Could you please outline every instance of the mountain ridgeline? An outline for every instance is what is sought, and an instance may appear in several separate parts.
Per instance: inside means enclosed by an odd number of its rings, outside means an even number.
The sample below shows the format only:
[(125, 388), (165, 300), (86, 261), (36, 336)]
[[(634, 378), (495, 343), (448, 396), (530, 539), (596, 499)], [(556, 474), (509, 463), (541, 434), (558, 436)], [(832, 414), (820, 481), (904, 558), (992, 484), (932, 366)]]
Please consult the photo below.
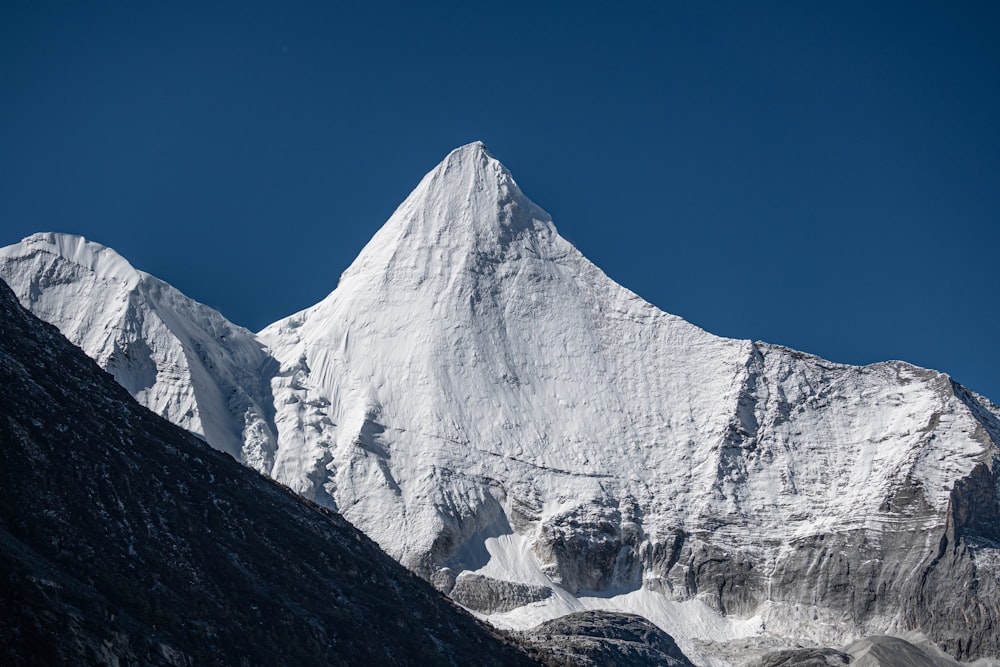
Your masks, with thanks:
[(869, 634), (919, 632), (958, 659), (1000, 655), (1000, 408), (939, 373), (896, 361), (861, 367), (843, 365), (767, 343), (720, 338), (656, 308), (610, 279), (560, 236), (548, 215), (524, 196), (511, 175), (480, 143), (454, 150), (419, 183), (321, 302), (252, 334), (133, 267), (111, 250), (77, 237), (41, 233), (0, 251), (0, 272), (26, 307), (52, 323), (112, 373), (139, 401), (315, 503), (338, 511), (401, 563), (497, 625), (518, 630), (571, 613), (599, 609), (642, 614), (673, 636), (687, 655), (739, 663), (733, 647), (811, 644), (842, 645)]

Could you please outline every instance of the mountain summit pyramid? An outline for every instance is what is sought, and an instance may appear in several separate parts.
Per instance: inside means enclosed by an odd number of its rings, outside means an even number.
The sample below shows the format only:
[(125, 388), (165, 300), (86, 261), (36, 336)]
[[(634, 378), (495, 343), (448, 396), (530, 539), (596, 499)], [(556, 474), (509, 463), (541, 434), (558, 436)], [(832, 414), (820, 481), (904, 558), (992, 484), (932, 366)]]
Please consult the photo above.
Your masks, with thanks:
[[(602, 489), (619, 473), (638, 484), (627, 497), (656, 503), (644, 478), (665, 465), (654, 429), (666, 423), (684, 444), (710, 429), (723, 430), (734, 409), (733, 377), (744, 371), (754, 348), (750, 343), (716, 338), (647, 304), (613, 282), (556, 233), (548, 215), (523, 196), (507, 170), (478, 143), (459, 148), (428, 174), (345, 272), (337, 289), (319, 304), (268, 327), (259, 334), (282, 367), (274, 386), (279, 447), (274, 476), (319, 502), (334, 505), (408, 565), (426, 573), (453, 560), (486, 537), (511, 532), (509, 512), (502, 506), (514, 496), (531, 513), (541, 512), (545, 503), (577, 498), (609, 500)], [(564, 581), (573, 588), (599, 588), (636, 571), (604, 573), (602, 582), (567, 572)], [(400, 516), (416, 524), (399, 531)], [(712, 457), (706, 449), (696, 466)], [(675, 414), (662, 413), (666, 402)]]
[(353, 279), (378, 281), (381, 276), (418, 285), (432, 278), (430, 271), (449, 267), (448, 274), (457, 274), (469, 268), (475, 256), (533, 256), (546, 249), (557, 233), (549, 217), (522, 194), (508, 170), (490, 154), (482, 143), (476, 142), (457, 149), (425, 177), (371, 241), (344, 275), (343, 280)]
[[(317, 503), (335, 508), (394, 557), (496, 624), (520, 628), (574, 611), (599, 608), (640, 613), (671, 634), (690, 657), (736, 655), (751, 637), (833, 645), (873, 634), (916, 630), (960, 659), (1000, 654), (1000, 525), (1000, 409), (937, 372), (894, 361), (855, 368), (764, 343), (720, 338), (660, 310), (611, 280), (558, 234), (548, 215), (524, 196), (507, 170), (478, 142), (454, 150), (418, 184), (320, 303), (266, 327), (255, 339), (269, 355), (239, 381), (265, 385), (259, 393), (237, 382), (240, 391), (263, 397), (256, 431), (234, 421), (233, 439), (244, 438), (244, 461)], [(0, 275), (44, 291), (56, 288), (20, 272), (48, 266), (3, 260)], [(228, 340), (202, 340), (207, 358), (228, 354)], [(41, 303), (34, 291), (15, 288), (23, 303)], [(0, 252), (0, 259), (25, 255), (14, 246)], [(59, 286), (61, 298), (74, 299), (80, 290)], [(246, 434), (274, 434), (248, 446)], [(86, 276), (67, 273), (66, 284)], [(79, 300), (79, 313), (95, 304)]]

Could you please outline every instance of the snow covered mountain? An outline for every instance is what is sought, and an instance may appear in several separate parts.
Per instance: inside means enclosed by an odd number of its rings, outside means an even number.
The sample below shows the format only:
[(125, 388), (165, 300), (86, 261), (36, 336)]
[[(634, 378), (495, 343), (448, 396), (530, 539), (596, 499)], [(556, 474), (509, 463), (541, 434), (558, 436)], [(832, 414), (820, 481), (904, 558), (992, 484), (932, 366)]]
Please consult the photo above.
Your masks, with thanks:
[[(670, 497), (714, 489), (716, 446), (730, 430), (754, 348), (751, 342), (720, 339), (651, 306), (610, 280), (558, 235), (548, 216), (524, 197), (507, 171), (478, 143), (456, 150), (427, 175), (342, 276), (338, 288), (318, 305), (265, 328), (260, 335), (282, 367), (273, 384), (279, 445), (274, 475), (307, 497), (337, 507), (406, 564), (428, 574), (442, 564), (466, 566), (484, 539), (541, 521), (551, 531), (582, 508), (598, 522), (636, 523), (641, 507), (647, 515), (645, 531), (670, 530), (649, 521), (674, 505)], [(568, 590), (599, 589), (633, 582), (637, 572), (630, 557), (615, 567), (579, 572), (561, 552), (544, 556), (551, 572)], [(705, 512), (718, 514), (714, 496)]]
[[(641, 613), (675, 637), (683, 650), (702, 664), (739, 662), (750, 639), (762, 647), (809, 641), (834, 646), (870, 634), (920, 632), (959, 658), (1000, 655), (1000, 487), (1000, 409), (939, 373), (894, 361), (863, 367), (839, 365), (773, 345), (719, 338), (650, 305), (610, 279), (559, 235), (548, 215), (524, 196), (509, 173), (479, 142), (457, 149), (425, 177), (344, 273), (337, 288), (319, 304), (264, 328), (257, 337), (278, 365), (272, 368), (251, 338), (230, 335), (219, 347), (254, 350), (258, 357), (233, 354), (232, 377), (242, 369), (269, 385), (253, 391), (257, 432), (230, 418), (230, 434), (248, 462), (303, 495), (339, 511), (399, 560), (496, 624), (519, 628), (585, 608)], [(45, 262), (2, 270), (27, 286), (38, 282)], [(22, 302), (53, 322), (30, 287), (15, 288)], [(76, 342), (100, 332), (58, 325)], [(72, 323), (85, 316), (69, 306), (60, 316)], [(246, 432), (267, 434), (258, 441), (245, 442)]]
[[(524, 196), (507, 170), (478, 142), (456, 150), (427, 175), (346, 271), (335, 291), (315, 306), (269, 326), (259, 334), (282, 367), (273, 382), (278, 442), (274, 476), (302, 494), (337, 508), (396, 557), (454, 594), (473, 587), (495, 621), (517, 626), (571, 610), (592, 591), (652, 618), (677, 637), (690, 637), (706, 606), (730, 619), (707, 633), (717, 639), (772, 632), (834, 642), (862, 633), (919, 628), (964, 657), (1000, 652), (996, 637), (983, 631), (997, 623), (1000, 526), (997, 497), (998, 409), (939, 374), (895, 361), (861, 368), (839, 365), (779, 347), (717, 337), (660, 310), (613, 282), (558, 234), (548, 215)], [(963, 596), (955, 605), (981, 609), (981, 625), (940, 618), (932, 597)], [(979, 582), (976, 590), (930, 589), (956, 569)], [(968, 512), (970, 494), (988, 502)], [(696, 600), (686, 611), (671, 603)]]
[(40, 318), (52, 324), (105, 369), (143, 405), (257, 469), (268, 470), (272, 463), (275, 443), (271, 424), (273, 409), (268, 382), (269, 356), (250, 332), (231, 323), (214, 310), (192, 300), (159, 279), (133, 268), (123, 257), (111, 249), (78, 236), (41, 232), (0, 250), (0, 277), (9, 284), (23, 305)]

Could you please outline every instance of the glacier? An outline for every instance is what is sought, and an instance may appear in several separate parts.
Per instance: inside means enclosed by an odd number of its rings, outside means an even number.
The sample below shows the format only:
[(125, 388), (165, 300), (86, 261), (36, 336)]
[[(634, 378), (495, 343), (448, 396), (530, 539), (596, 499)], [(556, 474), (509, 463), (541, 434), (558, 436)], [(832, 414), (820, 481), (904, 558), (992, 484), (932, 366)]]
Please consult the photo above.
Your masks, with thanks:
[(718, 337), (657, 308), (610, 279), (559, 235), (550, 217), (523, 194), (506, 168), (478, 141), (455, 150), (422, 179), (321, 302), (252, 334), (135, 268), (111, 250), (72, 236), (41, 233), (0, 251), (0, 273), (30, 310), (56, 325), (149, 407), (315, 502), (336, 509), (396, 559), (467, 604), (500, 626), (520, 629), (582, 608), (639, 612), (665, 629), (698, 664), (736, 664), (747, 640), (838, 645), (871, 634), (920, 632), (959, 659), (1000, 655), (1000, 621), (1000, 408), (943, 374), (894, 360), (863, 367), (838, 364), (772, 344)]

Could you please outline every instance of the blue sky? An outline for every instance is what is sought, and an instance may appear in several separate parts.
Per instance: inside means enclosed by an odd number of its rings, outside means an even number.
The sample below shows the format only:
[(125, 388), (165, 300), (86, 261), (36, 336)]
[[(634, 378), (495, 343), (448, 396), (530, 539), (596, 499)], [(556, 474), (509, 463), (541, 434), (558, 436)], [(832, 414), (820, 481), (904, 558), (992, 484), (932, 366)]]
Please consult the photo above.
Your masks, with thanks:
[(1000, 402), (1000, 349), (997, 345), (1000, 219), (1000, 4), (914, 2), (357, 3), (2, 3), (0, 22), (0, 244), (11, 243), (34, 231), (68, 231), (108, 244), (145, 269), (253, 330), (313, 303), (335, 288), (338, 276), (424, 173), (456, 146), (479, 138), (511, 169), (526, 194), (551, 213), (561, 233), (616, 280), (657, 305), (720, 335), (767, 340), (853, 364), (896, 358), (938, 369)]

